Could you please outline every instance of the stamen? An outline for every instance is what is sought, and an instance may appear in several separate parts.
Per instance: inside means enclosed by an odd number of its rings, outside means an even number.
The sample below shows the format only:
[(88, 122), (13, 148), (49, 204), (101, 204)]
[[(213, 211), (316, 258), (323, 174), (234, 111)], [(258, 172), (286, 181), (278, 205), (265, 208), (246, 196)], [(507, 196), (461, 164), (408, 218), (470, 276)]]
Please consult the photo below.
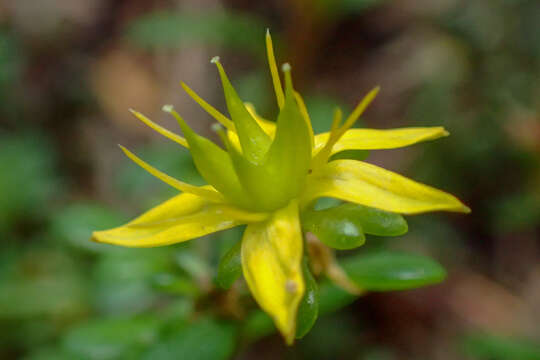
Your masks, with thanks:
[[(232, 131), (236, 131), (234, 123), (227, 117), (212, 106), (204, 100), (183, 82), (180, 83), (182, 87), (190, 97), (194, 99), (207, 113), (228, 129)], [(218, 59), (215, 61), (219, 61), (219, 57), (214, 57)]]
[(276, 96), (277, 102), (280, 109), (284, 106), (284, 94), (281, 83), (278, 71), (274, 54), (272, 41), (269, 29), (267, 29), (266, 34), (266, 44), (267, 56), (270, 70), (274, 89)]
[(166, 137), (170, 139), (187, 148), (189, 148), (189, 144), (187, 143), (186, 139), (170, 131), (155, 123), (148, 118), (142, 114), (132, 109), (128, 110), (138, 119), (157, 132)]
[(222, 202), (223, 200), (222, 196), (217, 192), (212, 190), (199, 187), (183, 182), (172, 177), (158, 170), (147, 163), (138, 157), (127, 149), (121, 145), (119, 145), (123, 152), (134, 162), (152, 175), (166, 183), (171, 186), (183, 192), (190, 193), (204, 198), (214, 202)]

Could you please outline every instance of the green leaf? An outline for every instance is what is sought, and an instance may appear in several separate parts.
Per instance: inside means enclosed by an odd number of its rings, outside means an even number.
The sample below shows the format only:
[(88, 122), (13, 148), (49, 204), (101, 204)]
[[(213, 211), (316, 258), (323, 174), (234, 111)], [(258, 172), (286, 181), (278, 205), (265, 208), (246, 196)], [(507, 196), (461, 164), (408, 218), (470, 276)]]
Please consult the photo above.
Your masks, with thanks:
[(261, 310), (255, 310), (248, 316), (244, 322), (244, 325), (242, 330), (242, 334), (249, 342), (253, 342), (260, 338), (267, 336), (276, 332), (276, 328), (272, 319), (270, 316)]
[(361, 223), (358, 218), (348, 211), (343, 211), (343, 205), (323, 210), (309, 212), (302, 216), (302, 225), (304, 231), (308, 231), (314, 234), (325, 244), (330, 247), (337, 249), (352, 249), (360, 246), (365, 243), (365, 237)]
[(540, 360), (540, 345), (536, 342), (524, 339), (509, 338), (495, 335), (478, 333), (479, 334), (471, 334), (465, 337), (462, 341), (462, 348), (467, 355), (475, 359), (498, 360), (516, 359), (523, 360)]
[(133, 358), (136, 354), (149, 345), (157, 341), (159, 333), (158, 334), (160, 324), (156, 318), (146, 317), (138, 318), (111, 318), (92, 320), (77, 327), (70, 331), (64, 338), (62, 342), (62, 348), (76, 358), (83, 359), (98, 359), (103, 360), (125, 358)]
[(184, 295), (192, 297), (196, 297), (199, 293), (199, 289), (195, 281), (189, 277), (185, 276), (176, 275), (169, 272), (163, 272), (165, 273), (160, 273), (153, 276), (152, 281), (154, 286), (157, 290), (171, 294), (180, 295)]
[(430, 258), (418, 255), (386, 251), (379, 251), (348, 258), (341, 263), (343, 267), (349, 276), (357, 285), (363, 289), (371, 291), (380, 291), (403, 290), (416, 288), (441, 282), (446, 276), (446, 272), (442, 266)]
[(319, 288), (319, 311), (320, 315), (332, 313), (352, 303), (357, 297), (357, 296), (351, 294), (327, 280), (325, 280), (320, 283)]
[(217, 274), (216, 281), (219, 286), (224, 289), (229, 289), (236, 280), (240, 277), (242, 273), (241, 258), (241, 241), (237, 241), (235, 245), (228, 250), (223, 256), (220, 261)]
[(230, 358), (234, 351), (236, 342), (237, 330), (233, 324), (226, 322), (210, 318), (203, 318), (194, 323), (181, 327), (169, 335), (168, 338), (149, 349), (142, 357), (143, 360), (179, 359), (202, 360), (225, 360)]
[(89, 240), (93, 231), (111, 228), (121, 223), (125, 222), (125, 218), (117, 213), (100, 205), (87, 203), (76, 203), (64, 207), (58, 210), (52, 220), (51, 231), (53, 237), (76, 248), (96, 252), (111, 250), (112, 246), (105, 244), (97, 243)]
[(348, 203), (340, 206), (341, 211), (351, 217), (355, 217), (361, 225), (364, 232), (367, 234), (379, 236), (398, 236), (407, 233), (408, 229), (407, 221), (399, 214), (385, 211), (357, 204)]
[(304, 258), (303, 263), (303, 272), (305, 284), (305, 293), (299, 305), (297, 316), (297, 321), (296, 338), (302, 338), (311, 330), (318, 316), (319, 310), (319, 292), (317, 283), (310, 271), (307, 258)]
[(310, 231), (317, 235), (322, 242), (331, 247), (338, 249), (350, 249), (360, 246), (366, 241), (363, 233), (380, 236), (396, 236), (405, 234), (408, 230), (408, 226), (404, 218), (399, 214), (388, 212), (357, 204), (346, 203), (340, 205), (316, 211), (308, 212), (302, 216), (303, 226), (306, 231)]
[[(128, 26), (126, 33), (128, 37), (134, 43), (144, 48), (154, 48), (158, 47), (173, 48), (182, 48), (202, 43), (220, 45), (229, 48), (248, 50), (257, 54), (263, 53), (263, 40), (265, 25), (255, 17), (228, 12), (200, 12), (182, 13), (162, 11), (155, 11), (137, 19)], [(262, 29), (260, 33), (252, 29)]]

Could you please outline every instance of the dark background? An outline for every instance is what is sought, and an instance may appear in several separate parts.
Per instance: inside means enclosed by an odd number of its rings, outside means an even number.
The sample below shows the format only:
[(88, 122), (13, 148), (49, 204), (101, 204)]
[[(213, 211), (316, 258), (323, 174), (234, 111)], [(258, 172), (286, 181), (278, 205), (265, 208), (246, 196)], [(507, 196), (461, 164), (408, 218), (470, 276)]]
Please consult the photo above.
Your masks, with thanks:
[[(540, 359), (540, 3), (536, 0), (267, 0), (169, 0), (0, 0), (0, 359), (60, 359), (217, 358), (220, 352), (238, 359)], [(179, 88), (183, 80), (208, 101), (225, 110), (217, 73), (208, 60), (218, 54), (243, 99), (255, 103), (262, 116), (275, 117), (276, 109), (264, 52), (264, 29), (272, 30), (278, 62), (291, 62), (296, 88), (304, 94), (316, 131), (328, 130), (334, 105), (341, 105), (346, 114), (369, 89), (381, 84), (382, 92), (361, 120), (362, 126), (377, 128), (443, 125), (452, 136), (406, 149), (372, 152), (367, 160), (455, 194), (474, 210), (470, 215), (436, 214), (408, 217), (410, 233), (395, 239), (368, 238), (368, 245), (379, 242), (390, 248), (430, 255), (447, 267), (449, 276), (442, 284), (419, 290), (367, 295), (334, 313), (321, 317), (310, 334), (288, 349), (277, 335), (236, 338), (237, 325), (215, 327), (210, 322), (182, 328), (186, 318), (219, 310), (219, 298), (200, 304), (200, 293), (208, 290), (218, 255), (241, 235), (235, 230), (186, 244), (156, 249), (128, 250), (90, 243), (90, 231), (115, 226), (176, 193), (125, 159), (115, 144), (126, 145), (150, 163), (187, 182), (201, 184), (188, 153), (145, 127), (126, 111), (132, 107), (174, 130), (176, 124), (159, 109), (170, 102), (200, 133), (208, 133), (212, 120)], [(186, 341), (200, 350), (182, 353)]]

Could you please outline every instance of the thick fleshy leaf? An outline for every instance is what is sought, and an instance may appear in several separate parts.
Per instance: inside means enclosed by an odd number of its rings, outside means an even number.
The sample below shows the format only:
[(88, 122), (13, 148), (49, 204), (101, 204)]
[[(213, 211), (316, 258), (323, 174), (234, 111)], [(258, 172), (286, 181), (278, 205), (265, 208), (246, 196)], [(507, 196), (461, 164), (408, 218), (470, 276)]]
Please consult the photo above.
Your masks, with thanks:
[(311, 330), (317, 319), (319, 311), (319, 292), (317, 283), (309, 268), (307, 257), (304, 257), (303, 264), (302, 266), (306, 290), (298, 309), (297, 320), (296, 338), (302, 338)]
[[(412, 145), (419, 142), (437, 139), (441, 137), (448, 136), (448, 132), (442, 127), (412, 127), (407, 128), (383, 130), (371, 129), (349, 129), (334, 145), (332, 149), (332, 154), (345, 150), (364, 150), (393, 149)], [(315, 136), (315, 152), (321, 150), (324, 146), (331, 133), (327, 132)]]
[(214, 232), (230, 228), (245, 223), (247, 220), (239, 220), (243, 212), (235, 210), (229, 211), (230, 207), (219, 204), (213, 204), (195, 195), (183, 193), (159, 205), (125, 225), (108, 230), (93, 232), (93, 241), (131, 247), (152, 247), (172, 244), (189, 240)]
[(343, 267), (351, 280), (364, 290), (373, 291), (382, 291), (403, 290), (416, 288), (441, 282), (446, 276), (446, 272), (443, 267), (431, 258), (413, 254), (387, 251), (380, 251), (347, 258), (342, 263)]
[(319, 240), (331, 248), (340, 249), (352, 249), (360, 246), (365, 243), (365, 237), (361, 222), (355, 215), (346, 209), (343, 209), (342, 206), (333, 207), (328, 209), (308, 212), (302, 215), (302, 226), (304, 231), (308, 231), (316, 235)]
[(293, 341), (296, 331), (296, 318), (298, 306), (304, 294), (305, 286), (303, 278), (301, 265), (303, 249), (302, 235), (298, 215), (298, 205), (295, 200), (286, 207), (277, 211), (265, 222), (250, 224), (246, 230), (242, 242), (242, 265), (244, 276), (252, 294), (263, 310), (267, 312), (273, 319), (276, 326), (290, 345)]
[[(336, 219), (336, 221), (341, 220), (348, 221), (356, 224), (364, 233), (379, 236), (397, 236), (405, 234), (408, 230), (408, 226), (406, 221), (400, 214), (389, 212), (353, 203), (347, 203), (323, 210), (314, 212), (316, 218), (324, 218), (324, 217)], [(317, 222), (314, 219), (309, 222)]]
[(442, 191), (408, 179), (400, 175), (368, 163), (351, 160), (336, 160), (327, 164), (318, 172), (309, 177), (305, 197), (308, 201), (320, 197), (332, 197), (387, 211), (406, 214), (413, 214), (439, 210), (469, 213), (470, 209), (459, 201), (456, 197)]
[(241, 256), (241, 241), (239, 241), (227, 251), (220, 260), (217, 274), (216, 281), (219, 286), (224, 289), (229, 289), (236, 280), (240, 277), (242, 273)]

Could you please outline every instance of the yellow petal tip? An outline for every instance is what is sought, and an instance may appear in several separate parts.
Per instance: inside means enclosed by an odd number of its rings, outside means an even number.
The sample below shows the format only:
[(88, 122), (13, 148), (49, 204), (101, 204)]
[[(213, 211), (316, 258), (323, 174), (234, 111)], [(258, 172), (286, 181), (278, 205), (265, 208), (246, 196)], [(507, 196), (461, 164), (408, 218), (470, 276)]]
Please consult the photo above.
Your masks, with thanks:
[(214, 64), (219, 63), (220, 59), (220, 57), (219, 56), (215, 56), (209, 61)]

